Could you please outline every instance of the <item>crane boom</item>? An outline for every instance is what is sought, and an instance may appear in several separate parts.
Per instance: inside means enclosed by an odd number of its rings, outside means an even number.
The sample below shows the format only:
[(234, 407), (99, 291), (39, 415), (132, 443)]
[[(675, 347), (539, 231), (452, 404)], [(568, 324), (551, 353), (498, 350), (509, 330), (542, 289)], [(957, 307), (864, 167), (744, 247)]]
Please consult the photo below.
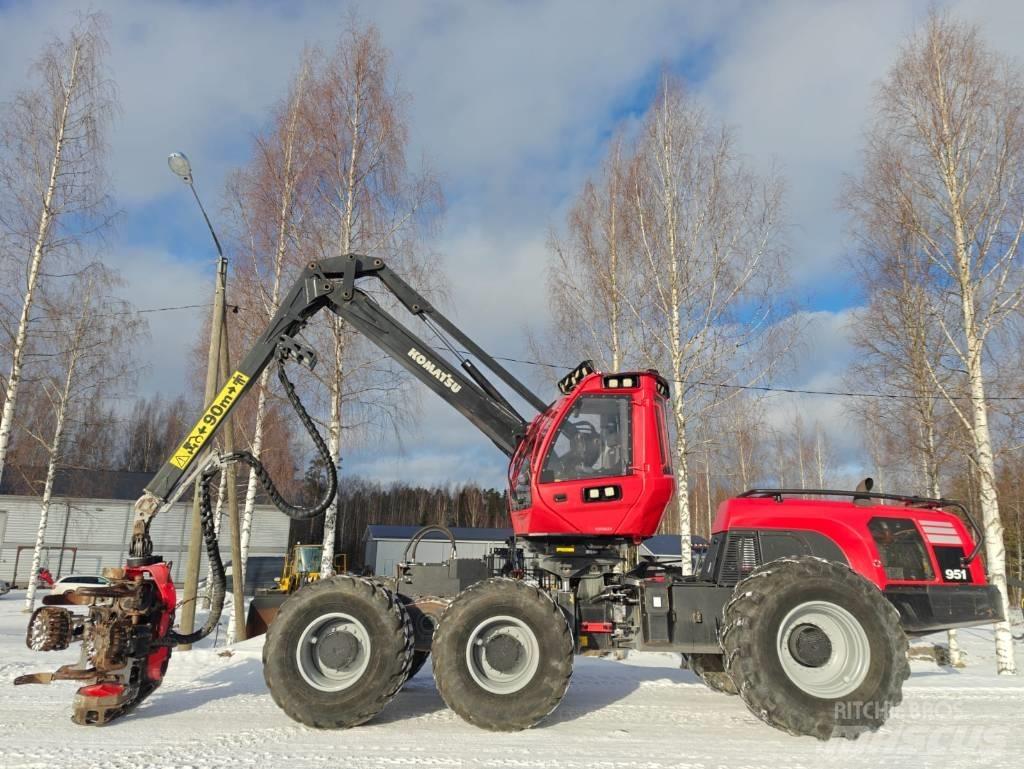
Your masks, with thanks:
[[(274, 356), (293, 357), (312, 368), (317, 355), (295, 338), (313, 316), (323, 309), (333, 311), (469, 420), (504, 453), (511, 457), (526, 430), (527, 422), (468, 359), (462, 359), (463, 372), (454, 368), (428, 343), (404, 326), (355, 282), (362, 278), (375, 277), (411, 313), (433, 324), (481, 362), (532, 407), (543, 412), (546, 404), (379, 259), (353, 254), (308, 264), (293, 284), (270, 322), (191, 430), (146, 487), (146, 494), (136, 505), (166, 504), (236, 404), (245, 396)], [(448, 349), (459, 355), (459, 351), (449, 344)]]

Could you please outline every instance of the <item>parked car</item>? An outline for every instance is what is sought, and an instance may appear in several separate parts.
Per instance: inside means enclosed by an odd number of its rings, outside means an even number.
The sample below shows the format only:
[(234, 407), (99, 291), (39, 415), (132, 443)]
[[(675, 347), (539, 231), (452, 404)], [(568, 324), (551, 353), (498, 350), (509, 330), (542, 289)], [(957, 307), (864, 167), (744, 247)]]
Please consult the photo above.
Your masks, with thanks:
[(4, 580), (0, 580), (0, 596), (4, 595), (9, 592), (10, 592), (11, 588), (10, 584)]
[(94, 587), (108, 584), (108, 580), (100, 576), (90, 575), (73, 574), (62, 577), (56, 581), (51, 589), (51, 594), (60, 595), (70, 591), (85, 587)]

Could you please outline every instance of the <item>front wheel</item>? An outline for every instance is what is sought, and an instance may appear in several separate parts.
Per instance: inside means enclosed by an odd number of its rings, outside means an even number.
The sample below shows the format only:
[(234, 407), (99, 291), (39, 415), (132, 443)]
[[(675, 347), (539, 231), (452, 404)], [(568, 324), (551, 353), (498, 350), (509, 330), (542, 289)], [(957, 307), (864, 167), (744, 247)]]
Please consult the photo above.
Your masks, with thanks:
[(725, 657), (725, 670), (738, 687), (740, 696), (754, 714), (771, 725), (795, 735), (809, 735), (825, 740), (835, 737), (855, 738), (861, 733), (878, 730), (902, 699), (902, 682), (910, 675), (906, 641), (897, 612), (876, 587), (843, 564), (805, 556), (775, 560), (758, 568), (736, 586), (734, 596), (725, 609), (721, 641)]
[(284, 602), (275, 620), (269, 627), (263, 653), (264, 677), (273, 699), (291, 718), (309, 726), (321, 728), (345, 728), (361, 724), (377, 715), (394, 696), (406, 680), (413, 653), (413, 632), (404, 608), (391, 592), (370, 580), (344, 575), (319, 580), (302, 587)]
[(561, 610), (542, 590), (520, 581), (496, 577), (477, 583), (455, 598), (442, 616), (433, 639), (433, 669), (438, 690), (446, 704), (466, 721), (482, 728), (498, 731), (516, 731), (532, 727), (556, 708), (566, 691), (572, 671), (573, 645), (571, 631)]

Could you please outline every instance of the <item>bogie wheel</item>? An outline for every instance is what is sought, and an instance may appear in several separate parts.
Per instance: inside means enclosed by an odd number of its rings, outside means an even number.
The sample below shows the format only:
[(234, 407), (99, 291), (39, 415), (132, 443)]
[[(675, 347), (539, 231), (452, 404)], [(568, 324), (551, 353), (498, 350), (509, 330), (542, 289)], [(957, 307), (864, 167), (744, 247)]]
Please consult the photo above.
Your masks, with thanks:
[(573, 661), (573, 642), (571, 632), (562, 610), (542, 590), (520, 581), (503, 578), (480, 581), (457, 596), (443, 614), (433, 639), (434, 675), (438, 690), (447, 705), (469, 723), (493, 731), (516, 731), (532, 727), (556, 708), (568, 687)]
[(736, 586), (734, 596), (725, 609), (721, 641), (725, 656), (725, 668), (737, 685), (741, 697), (752, 712), (767, 723), (795, 735), (810, 735), (823, 740), (833, 737), (855, 738), (865, 732), (878, 730), (902, 699), (902, 683), (910, 674), (906, 638), (899, 623), (899, 615), (876, 587), (845, 565), (808, 556), (778, 559), (758, 568)]
[(412, 628), (405, 610), (393, 594), (378, 584), (361, 578), (345, 575), (319, 580), (303, 587), (286, 600), (268, 631), (263, 653), (264, 676), (274, 702), (296, 721), (316, 728), (348, 728), (368, 721), (382, 710), (406, 681), (413, 654)]
[(688, 664), (691, 671), (700, 678), (705, 685), (714, 691), (730, 695), (738, 694), (738, 688), (724, 668), (724, 661), (722, 655), (706, 654), (691, 654), (688, 659)]

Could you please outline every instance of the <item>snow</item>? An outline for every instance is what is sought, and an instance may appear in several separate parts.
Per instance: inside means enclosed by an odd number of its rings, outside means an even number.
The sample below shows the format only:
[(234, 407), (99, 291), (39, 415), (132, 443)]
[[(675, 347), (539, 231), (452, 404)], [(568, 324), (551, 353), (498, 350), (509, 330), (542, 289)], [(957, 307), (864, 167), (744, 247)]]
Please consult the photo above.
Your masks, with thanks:
[[(913, 674), (905, 686), (905, 700), (882, 730), (853, 742), (835, 740), (827, 743), (789, 736), (764, 725), (736, 698), (710, 692), (690, 672), (678, 669), (678, 654), (633, 654), (625, 661), (578, 657), (571, 686), (561, 706), (538, 727), (518, 734), (489, 733), (470, 726), (447, 709), (437, 693), (428, 664), (372, 723), (348, 731), (317, 731), (290, 721), (272, 702), (261, 677), (261, 637), (234, 646), (229, 657), (222, 646), (174, 653), (165, 683), (134, 713), (103, 728), (78, 727), (68, 720), (75, 683), (12, 687), (9, 682), (22, 673), (51, 670), (77, 658), (77, 645), (64, 652), (36, 653), (25, 648), (24, 591), (14, 591), (0, 599), (0, 768), (15, 769), (62, 767), (144, 769), (148, 767), (332, 767), (526, 768), (579, 769), (741, 767), (745, 769), (905, 767), (1018, 767), (1017, 734), (1024, 724), (1024, 678), (995, 675), (992, 631), (986, 628), (960, 631), (969, 666), (963, 670), (943, 669), (928, 661), (912, 662)], [(1024, 643), (1016, 642), (1018, 659), (1024, 663)]]

